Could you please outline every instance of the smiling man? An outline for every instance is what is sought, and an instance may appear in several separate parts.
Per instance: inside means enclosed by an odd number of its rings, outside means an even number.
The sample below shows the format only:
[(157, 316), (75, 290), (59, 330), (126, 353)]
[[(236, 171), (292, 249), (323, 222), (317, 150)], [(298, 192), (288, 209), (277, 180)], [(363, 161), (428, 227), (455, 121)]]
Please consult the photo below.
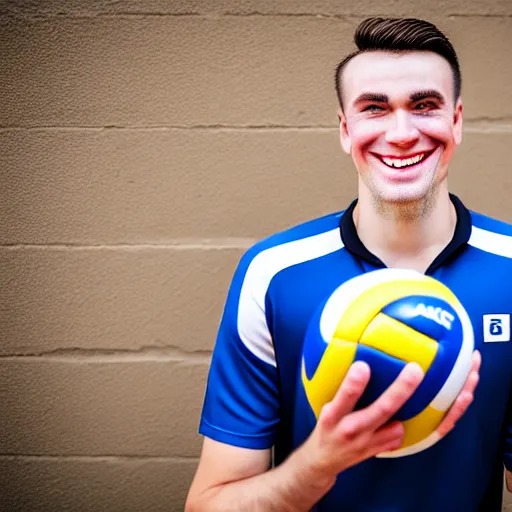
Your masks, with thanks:
[[(461, 77), (456, 53), (447, 38), (434, 25), (421, 20), (372, 18), (360, 24), (354, 37), (358, 50), (343, 60), (336, 69), (336, 88), (340, 104), (340, 139), (343, 150), (350, 155), (358, 174), (358, 197), (344, 210), (306, 223), (259, 242), (244, 255), (233, 279), (214, 350), (200, 428), (205, 437), (199, 465), (187, 500), (187, 511), (220, 511), (467, 512), (500, 512), (504, 465), (512, 470), (512, 419), (509, 408), (512, 373), (512, 345), (510, 341), (511, 287), (502, 285), (512, 274), (512, 226), (470, 211), (447, 187), (449, 163), (462, 138)], [(431, 275), (451, 288), (467, 309), (474, 328), (476, 349), (472, 369), (461, 393), (436, 432), (440, 440), (434, 446), (413, 455), (391, 459), (374, 457), (400, 446), (404, 435), (402, 423), (389, 421), (424, 378), (420, 367), (407, 364), (395, 381), (376, 401), (363, 409), (353, 410), (370, 378), (370, 368), (361, 361), (354, 363), (333, 400), (323, 407), (317, 422), (312, 417), (300, 377), (302, 344), (310, 318), (324, 299), (344, 282), (357, 275), (384, 267), (413, 269)]]

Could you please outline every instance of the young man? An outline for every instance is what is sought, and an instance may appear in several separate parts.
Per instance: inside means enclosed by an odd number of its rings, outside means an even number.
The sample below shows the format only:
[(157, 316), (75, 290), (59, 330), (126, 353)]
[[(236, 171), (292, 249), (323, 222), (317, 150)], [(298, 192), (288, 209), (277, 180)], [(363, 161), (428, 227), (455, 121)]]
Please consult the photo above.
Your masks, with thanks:
[[(305, 223), (260, 242), (245, 254), (233, 278), (212, 361), (200, 429), (205, 438), (198, 469), (188, 497), (187, 511), (259, 511), (500, 512), (504, 464), (512, 470), (512, 418), (508, 418), (512, 368), (510, 333), (512, 288), (504, 282), (512, 276), (512, 227), (468, 210), (456, 196), (449, 194), (447, 180), (449, 162), (462, 136), (462, 111), (459, 64), (451, 44), (437, 28), (426, 21), (369, 19), (360, 25), (354, 38), (358, 49), (337, 67), (336, 83), (340, 106), (340, 137), (343, 150), (351, 156), (358, 173), (358, 198), (344, 211)], [(371, 375), (367, 364), (355, 362), (334, 399), (323, 408), (316, 426), (306, 422), (308, 404), (299, 377), (302, 343), (309, 319), (322, 301), (342, 283), (356, 275), (387, 266), (416, 269), (444, 282), (459, 298), (472, 318), (476, 348), (472, 369), (464, 387), (437, 432), (441, 440), (418, 454), (391, 459), (374, 457), (379, 453), (399, 447), (404, 433), (401, 423), (388, 421), (414, 391), (423, 377), (418, 365), (408, 364), (394, 383), (371, 406), (353, 411)], [(270, 469), (273, 446), (275, 467)]]

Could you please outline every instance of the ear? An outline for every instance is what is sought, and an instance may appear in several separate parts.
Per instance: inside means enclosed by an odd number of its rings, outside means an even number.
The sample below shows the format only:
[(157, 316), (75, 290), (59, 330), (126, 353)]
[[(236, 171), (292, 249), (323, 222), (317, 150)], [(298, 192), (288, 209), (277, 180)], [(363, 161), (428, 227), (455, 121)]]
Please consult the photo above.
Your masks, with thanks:
[(462, 140), (463, 116), (463, 107), (461, 98), (459, 97), (455, 106), (453, 122), (453, 133), (455, 142), (458, 146)]
[(340, 110), (338, 111), (339, 125), (340, 142), (344, 151), (349, 155), (351, 154), (351, 141), (350, 136), (348, 130), (347, 121), (345, 116), (343, 112)]

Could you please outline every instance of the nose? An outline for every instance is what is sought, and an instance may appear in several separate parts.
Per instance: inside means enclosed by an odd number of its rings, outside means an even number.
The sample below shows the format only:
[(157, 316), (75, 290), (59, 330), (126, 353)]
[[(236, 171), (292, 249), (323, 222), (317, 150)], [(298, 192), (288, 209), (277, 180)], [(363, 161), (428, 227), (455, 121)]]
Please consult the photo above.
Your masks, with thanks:
[(386, 142), (402, 147), (406, 147), (414, 145), (418, 140), (420, 135), (418, 130), (415, 125), (413, 120), (409, 112), (402, 110), (397, 110), (394, 115), (388, 130), (386, 132)]

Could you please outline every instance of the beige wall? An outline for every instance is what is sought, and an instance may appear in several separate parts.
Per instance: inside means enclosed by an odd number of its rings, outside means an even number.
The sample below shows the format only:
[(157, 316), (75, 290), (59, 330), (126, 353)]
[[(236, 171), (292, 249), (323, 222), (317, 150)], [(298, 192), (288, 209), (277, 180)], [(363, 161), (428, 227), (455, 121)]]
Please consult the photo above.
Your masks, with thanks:
[(210, 355), (229, 280), (239, 256), (254, 240), (293, 223), (343, 207), (355, 194), (354, 170), (338, 148), (332, 70), (348, 49), (355, 25), (368, 14), (427, 16), (448, 32), (460, 53), (464, 77), (466, 139), (452, 168), (452, 188), (473, 208), (512, 222), (512, 174), (507, 150), (512, 146), (512, 2), (508, 0), (451, 0), (432, 6), (428, 1), (240, 0), (210, 1), (0, 0), (0, 291), (0, 511), (181, 511), (201, 444), (196, 432)]

